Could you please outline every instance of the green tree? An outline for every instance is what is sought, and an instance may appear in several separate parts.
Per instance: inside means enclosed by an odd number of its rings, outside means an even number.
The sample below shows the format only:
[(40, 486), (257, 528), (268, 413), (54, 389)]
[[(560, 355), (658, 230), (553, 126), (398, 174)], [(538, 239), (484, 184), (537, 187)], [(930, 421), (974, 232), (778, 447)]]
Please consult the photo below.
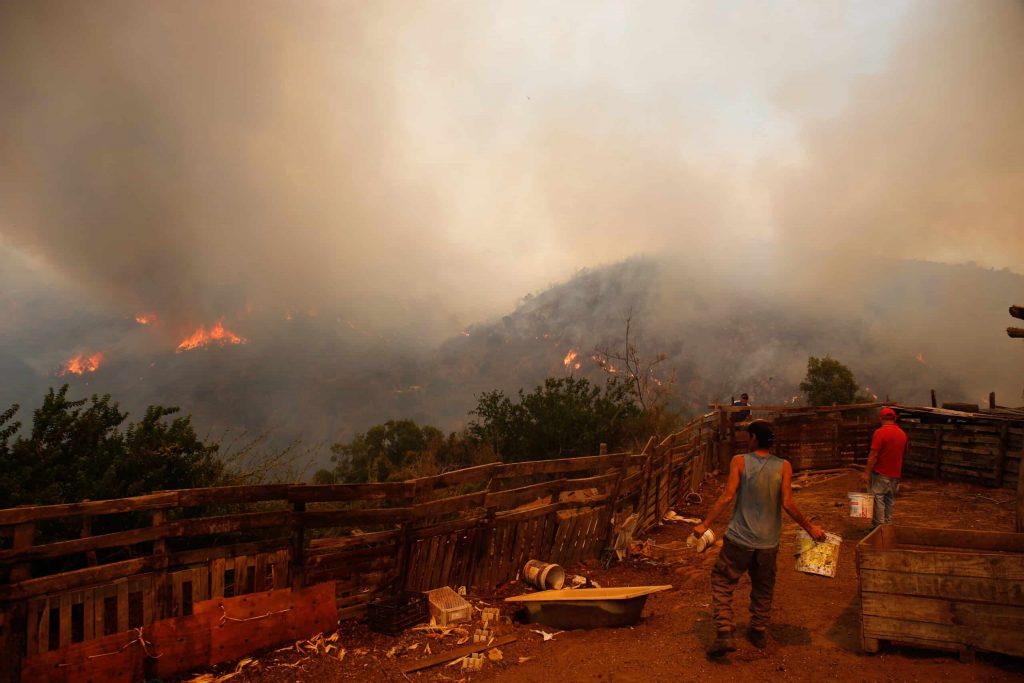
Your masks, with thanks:
[(413, 420), (391, 420), (358, 434), (349, 442), (332, 445), (332, 461), (337, 464), (333, 470), (320, 470), (314, 476), (314, 483), (361, 483), (403, 479), (432, 474), (445, 470), (474, 464), (474, 452), (465, 438), (455, 432), (446, 436), (438, 429), (429, 425), (419, 425)]
[(13, 421), (18, 405), (0, 414), (0, 507), (28, 504), (51, 504), (132, 496), (160, 489), (210, 486), (224, 481), (224, 467), (216, 455), (217, 447), (205, 444), (197, 438), (189, 417), (166, 419), (178, 412), (177, 408), (151, 406), (141, 421), (124, 426), (127, 416), (109, 396), (93, 396), (89, 399), (68, 400), (66, 385), (57, 391), (50, 389), (39, 408), (33, 412), (32, 428), (27, 435), (18, 435), (20, 424)]
[(478, 405), (470, 414), (478, 416), (468, 427), (468, 437), (492, 450), (495, 456), (506, 462), (539, 459), (569, 457), (596, 453), (602, 441), (615, 449), (627, 443), (631, 425), (642, 415), (628, 385), (613, 377), (608, 379), (602, 389), (584, 378), (569, 377), (549, 378), (529, 394), (519, 390), (517, 403), (498, 391), (483, 394), (478, 400)]
[(806, 394), (808, 404), (818, 406), (845, 405), (861, 402), (865, 402), (869, 399), (858, 391), (859, 387), (852, 372), (846, 365), (828, 356), (821, 358), (810, 356), (808, 361), (806, 378), (799, 385), (801, 391)]

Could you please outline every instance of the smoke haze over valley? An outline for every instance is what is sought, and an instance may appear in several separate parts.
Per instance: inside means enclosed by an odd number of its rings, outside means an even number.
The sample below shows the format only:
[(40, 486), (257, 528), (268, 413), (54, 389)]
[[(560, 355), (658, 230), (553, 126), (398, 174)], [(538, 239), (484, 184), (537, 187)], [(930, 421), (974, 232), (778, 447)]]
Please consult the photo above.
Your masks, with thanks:
[[(645, 354), (665, 353), (677, 374), (676, 407), (688, 412), (746, 390), (756, 403), (790, 401), (811, 355), (832, 354), (880, 397), (921, 404), (934, 387), (945, 400), (981, 401), (992, 390), (1006, 404), (1021, 405), (1023, 347), (1004, 338), (1007, 305), (1024, 299), (1024, 7), (1020, 0), (732, 5), (670, 2), (494, 2), (471, 3), (9, 2), (0, 4), (0, 401), (34, 406), (48, 387), (69, 381), (73, 394), (110, 393), (134, 412), (149, 403), (181, 405), (203, 429), (268, 429), (314, 441), (339, 439), (387, 418), (408, 417), (455, 429), (483, 390), (529, 388), (551, 374), (603, 375), (589, 356), (596, 345), (617, 343), (631, 310)], [(187, 339), (212, 336), (209, 347), (178, 349)], [(575, 349), (582, 366), (562, 362)]]

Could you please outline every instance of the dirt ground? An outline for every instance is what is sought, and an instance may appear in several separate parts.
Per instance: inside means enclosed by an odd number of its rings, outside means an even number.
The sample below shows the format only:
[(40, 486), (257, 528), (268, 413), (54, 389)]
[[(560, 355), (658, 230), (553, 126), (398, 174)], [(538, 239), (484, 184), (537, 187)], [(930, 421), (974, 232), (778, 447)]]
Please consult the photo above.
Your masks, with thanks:
[[(798, 491), (795, 498), (804, 512), (827, 530), (844, 537), (836, 579), (801, 574), (793, 569), (794, 538), (798, 527), (787, 518), (784, 528), (769, 644), (763, 652), (738, 637), (739, 651), (719, 661), (708, 660), (704, 652), (715, 634), (711, 619), (709, 575), (718, 550), (687, 556), (678, 564), (662, 566), (639, 556), (605, 570), (596, 563), (566, 569), (596, 579), (604, 587), (672, 583), (674, 590), (650, 596), (641, 621), (636, 627), (562, 632), (546, 642), (538, 631), (555, 631), (544, 626), (516, 624), (511, 630), (519, 640), (501, 648), (501, 661), (487, 661), (482, 671), (469, 673), (456, 666), (441, 666), (408, 675), (399, 672), (400, 664), (423, 657), (427, 644), (434, 653), (456, 647), (456, 635), (437, 640), (412, 631), (394, 638), (370, 632), (363, 624), (343, 623), (336, 642), (347, 651), (340, 663), (334, 655), (298, 654), (293, 651), (268, 653), (245, 667), (230, 680), (266, 683), (288, 681), (529, 681), (614, 683), (691, 680), (724, 681), (766, 679), (869, 681), (1019, 681), (1024, 679), (1024, 660), (980, 652), (975, 663), (962, 665), (955, 654), (886, 644), (878, 655), (859, 653), (859, 605), (854, 546), (867, 532), (867, 522), (847, 517), (846, 491), (861, 490), (858, 474), (852, 472)], [(1013, 529), (1012, 492), (954, 483), (908, 479), (895, 506), (896, 523), (937, 527), (1008, 531)], [(476, 607), (499, 606), (510, 613), (500, 598), (522, 592), (522, 586), (514, 583), (501, 587), (495, 595), (469, 597)], [(701, 491), (705, 502), (675, 510), (682, 516), (700, 516), (719, 492), (722, 481), (709, 481)], [(648, 535), (660, 543), (684, 539), (692, 527), (672, 522)], [(735, 600), (740, 635), (745, 626), (750, 580), (743, 578)], [(211, 681), (235, 669), (224, 665), (206, 679)], [(727, 517), (715, 524), (716, 533), (724, 530)]]

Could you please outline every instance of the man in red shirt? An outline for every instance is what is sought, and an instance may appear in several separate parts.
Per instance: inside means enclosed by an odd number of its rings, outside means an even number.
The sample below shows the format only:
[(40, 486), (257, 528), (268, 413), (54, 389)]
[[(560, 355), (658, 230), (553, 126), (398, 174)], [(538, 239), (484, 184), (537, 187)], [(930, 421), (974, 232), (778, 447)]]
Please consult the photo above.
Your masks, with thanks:
[(874, 432), (867, 464), (862, 476), (863, 481), (868, 482), (868, 492), (874, 494), (873, 526), (891, 523), (895, 495), (898, 490), (903, 458), (907, 445), (907, 435), (896, 423), (896, 413), (892, 408), (886, 407), (880, 411), (881, 427)]

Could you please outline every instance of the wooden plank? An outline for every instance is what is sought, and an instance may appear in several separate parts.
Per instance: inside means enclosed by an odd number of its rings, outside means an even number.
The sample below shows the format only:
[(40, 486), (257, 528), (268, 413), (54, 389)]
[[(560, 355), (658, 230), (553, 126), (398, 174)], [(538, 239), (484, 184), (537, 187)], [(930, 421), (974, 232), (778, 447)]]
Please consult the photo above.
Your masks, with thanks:
[(336, 511), (309, 511), (303, 512), (299, 515), (306, 528), (342, 527), (360, 524), (375, 524), (398, 523), (410, 518), (414, 509), (407, 507), (401, 508), (371, 509), (340, 510)]
[(106, 634), (105, 619), (105, 597), (110, 587), (93, 588), (93, 606), (94, 628), (94, 637), (99, 638)]
[(412, 499), (415, 494), (415, 485), (409, 482), (384, 482), (380, 483), (356, 484), (312, 485), (293, 486), (289, 489), (288, 496), (289, 501), (293, 503), (336, 502), (379, 500)]
[(50, 638), (50, 628), (51, 608), (49, 599), (44, 599), (41, 606), (41, 611), (35, 632), (38, 645), (37, 651), (41, 653), (50, 651), (51, 647)]
[(159, 564), (156, 558), (144, 557), (94, 567), (90, 567), (47, 577), (36, 578), (6, 585), (0, 585), (0, 602), (23, 599), (80, 588), (90, 585), (103, 583), (138, 574), (150, 570)]
[(43, 506), (27, 506), (5, 509), (0, 509), (0, 526), (12, 525), (29, 522), (83, 515), (98, 515), (147, 510), (172, 508), (178, 505), (178, 492), (166, 492), (134, 497), (118, 499)]
[(1012, 629), (1024, 638), (1024, 608), (1004, 605), (997, 605), (962, 602), (940, 598), (930, 598), (865, 592), (862, 596), (862, 613), (866, 615), (913, 621), (979, 628)]
[(240, 555), (260, 553), (271, 553), (283, 551), (286, 553), (294, 537), (290, 535), (258, 541), (217, 546), (212, 548), (204, 548), (175, 552), (168, 555), (168, 562), (170, 566), (177, 566), (197, 564), (202, 563), (207, 564), (219, 559), (223, 559)]
[(956, 529), (943, 529), (926, 527), (891, 525), (893, 543), (931, 546), (938, 550), (957, 550), (975, 552), (983, 552), (990, 551), (1001, 552), (1024, 553), (1024, 537), (1014, 533)]
[(439, 551), (440, 537), (435, 536), (429, 539), (428, 545), (427, 558), (423, 566), (424, 574), (425, 586), (424, 590), (430, 590), (439, 586), (433, 585), (434, 578), (433, 573), (436, 567)]
[(563, 558), (562, 547), (564, 543), (566, 533), (568, 529), (568, 523), (562, 516), (557, 513), (553, 515), (555, 526), (554, 538), (549, 556), (552, 563), (563, 563)]
[(514, 524), (514, 542), (512, 545), (509, 564), (509, 576), (514, 576), (525, 563), (523, 557), (525, 553), (524, 549), (528, 541), (531, 537), (532, 525), (532, 519), (528, 519)]
[(516, 635), (499, 636), (488, 643), (470, 644), (401, 665), (401, 673), (406, 674), (425, 669), (472, 654), (508, 644), (517, 640)]
[(335, 582), (326, 582), (298, 590), (286, 589), (200, 602), (195, 604), (195, 614), (200, 617), (207, 615), (215, 625), (211, 630), (209, 665), (235, 660), (256, 650), (277, 645), (283, 642), (306, 639), (319, 632), (329, 632), (336, 626)]
[(504, 510), (525, 503), (556, 494), (563, 489), (566, 483), (565, 478), (551, 481), (539, 483), (502, 491), (488, 492), (485, 502), (486, 507)]
[(209, 535), (278, 527), (288, 527), (291, 523), (290, 513), (278, 511), (247, 513), (183, 520), (168, 524), (168, 537), (175, 537), (182, 536), (187, 537)]
[(227, 562), (226, 558), (215, 558), (210, 565), (210, 582), (211, 586), (210, 595), (211, 600), (224, 597), (226, 561)]
[[(1016, 515), (1015, 529), (1017, 533), (1024, 533), (1024, 462), (1022, 462), (1022, 469), (1017, 478)], [(1024, 454), (1021, 458), (1024, 459)]]
[(193, 587), (193, 598), (194, 602), (202, 601), (210, 599), (210, 583), (209, 578), (210, 574), (209, 567), (205, 566), (194, 569), (194, 575), (195, 577)]
[(418, 517), (436, 516), (461, 511), (467, 511), (473, 508), (483, 507), (488, 493), (486, 490), (480, 492), (467, 494), (416, 504), (412, 509), (413, 516)]
[(171, 587), (171, 596), (172, 594), (170, 617), (177, 617), (186, 616), (183, 609), (183, 588), (182, 586), (185, 575), (191, 572), (179, 571), (169, 575)]
[(81, 603), (83, 606), (83, 640), (92, 640), (99, 635), (95, 631), (94, 594), (94, 590), (84, 590), (80, 595)]
[(871, 637), (882, 639), (900, 640), (903, 636), (959, 646), (965, 646), (1012, 655), (1024, 655), (1024, 636), (1019, 629), (978, 628), (973, 625), (950, 625), (863, 615), (863, 631)]
[(126, 546), (151, 541), (165, 536), (169, 530), (165, 527), (161, 528), (147, 527), (145, 528), (100, 535), (16, 549), (0, 550), (0, 563), (25, 562), (41, 559), (49, 559), (111, 547)]
[(494, 519), (507, 523), (544, 516), (553, 512), (573, 510), (583, 506), (595, 506), (600, 505), (608, 501), (608, 495), (603, 495), (588, 499), (585, 503), (571, 500), (533, 507), (514, 510), (497, 514)]
[(204, 505), (220, 505), (263, 502), (277, 500), (284, 501), (288, 500), (289, 494), (297, 486), (289, 484), (271, 484), (267, 485), (254, 485), (228, 486), (178, 490), (179, 502), (179, 507), (190, 507)]
[[(156, 620), (172, 616), (172, 609), (170, 591), (167, 575), (168, 562), (154, 572), (151, 592), (153, 604), (153, 619)], [(153, 555), (157, 557), (166, 558), (168, 549), (166, 539), (159, 538), (153, 542)], [(166, 523), (166, 512), (162, 510), (157, 510), (152, 513), (151, 520), (151, 527), (162, 528)]]
[(273, 588), (278, 589), (284, 588), (290, 585), (290, 549), (284, 549), (275, 552), (275, 560), (273, 568), (274, 582)]
[(40, 623), (42, 612), (46, 610), (46, 598), (27, 602), (27, 623), (26, 652), (30, 655), (41, 653), (40, 644)]
[(102, 681), (106, 683), (135, 683), (140, 680), (145, 680), (144, 667), (145, 653), (140, 645), (136, 644), (137, 635), (133, 633), (117, 633), (34, 656), (26, 657), (22, 664), (22, 680), (59, 682)]
[(362, 546), (380, 543), (393, 543), (400, 535), (400, 530), (389, 530), (380, 532), (354, 534), (349, 536), (314, 539), (309, 542), (308, 552), (313, 553), (322, 549), (339, 550), (353, 546)]
[(562, 491), (572, 491), (592, 488), (605, 489), (610, 489), (620, 477), (620, 471), (615, 471), (610, 473), (584, 478), (570, 479), (566, 480)]
[(493, 574), (489, 582), (490, 586), (496, 586), (505, 582), (506, 572), (506, 567), (508, 562), (507, 551), (510, 538), (512, 534), (512, 526), (507, 523), (501, 523), (496, 528), (496, 534), (494, 538), (493, 556), (494, 560), (492, 564)]
[(414, 539), (429, 537), (435, 535), (473, 528), (487, 519), (485, 514), (462, 518), (439, 524), (435, 524), (428, 527), (416, 528), (411, 528), (409, 532), (409, 537)]
[(447, 550), (438, 583), (442, 586), (450, 585), (451, 581), (451, 576), (456, 554), (459, 550), (458, 540), (459, 534), (454, 533), (447, 536)]
[(859, 567), (863, 569), (871, 569), (920, 574), (934, 574), (948, 576), (989, 578), (1007, 580), (1024, 580), (1024, 555), (981, 554), (980, 552), (946, 552), (927, 550), (905, 550), (897, 548), (891, 550), (866, 552), (861, 555)]
[(875, 570), (862, 570), (860, 573), (862, 590), (868, 592), (894, 593), (927, 597), (946, 597), (950, 599), (1024, 606), (1024, 591), (1019, 581), (975, 578), (977, 577), (953, 577), (931, 574), (909, 574)]
[(126, 580), (118, 583), (116, 588), (117, 608), (117, 631), (127, 631), (129, 628), (128, 588), (130, 583)]
[(499, 463), (490, 463), (431, 476), (411, 480), (405, 483), (411, 484), (419, 491), (475, 482), (486, 482), (503, 466)]
[(64, 648), (68, 647), (71, 643), (71, 616), (72, 606), (70, 593), (64, 593), (58, 597), (59, 617), (59, 647)]
[(146, 626), (156, 621), (156, 597), (153, 583), (147, 586), (142, 586), (143, 590), (143, 626)]
[(613, 454), (550, 460), (529, 461), (505, 464), (501, 465), (493, 475), (496, 480), (506, 479), (541, 474), (559, 474), (572, 472), (593, 471), (599, 471), (616, 465), (622, 457), (623, 453), (613, 453)]
[(368, 558), (387, 557), (393, 557), (397, 554), (394, 545), (380, 545), (366, 548), (352, 548), (338, 552), (326, 553), (321, 553), (307, 557), (306, 566), (309, 569), (334, 566), (342, 566), (347, 563), (351, 563)]
[(258, 554), (253, 557), (255, 572), (254, 592), (263, 592), (272, 588), (272, 586), (266, 586), (267, 557), (266, 554)]
[(154, 643), (153, 652), (160, 654), (155, 664), (155, 676), (164, 679), (175, 678), (178, 674), (208, 667), (210, 659), (210, 633), (217, 623), (220, 613), (209, 612), (201, 615), (193, 614), (189, 616), (163, 619), (156, 622), (147, 630), (148, 638)]

